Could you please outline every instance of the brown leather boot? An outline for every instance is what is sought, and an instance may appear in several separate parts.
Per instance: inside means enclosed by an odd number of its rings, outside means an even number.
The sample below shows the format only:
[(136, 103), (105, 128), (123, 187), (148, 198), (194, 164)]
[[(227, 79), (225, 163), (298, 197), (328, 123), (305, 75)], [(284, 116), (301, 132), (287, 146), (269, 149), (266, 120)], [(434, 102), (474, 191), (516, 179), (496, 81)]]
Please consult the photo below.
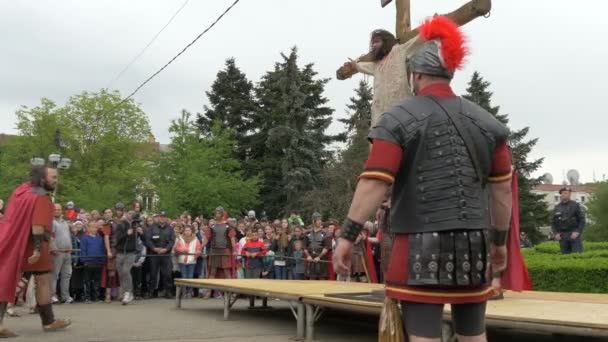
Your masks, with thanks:
[(63, 329), (67, 327), (71, 324), (71, 320), (61, 319), (55, 319), (52, 307), (52, 304), (47, 304), (45, 305), (38, 305), (39, 312), (41, 319), (44, 332), (50, 332), (57, 331)]
[(10, 338), (17, 337), (19, 336), (15, 333), (11, 331), (6, 328), (2, 328), (1, 330), (0, 328), (0, 338)]
[(43, 326), (43, 330), (46, 332), (52, 332), (61, 330), (67, 328), (70, 324), (71, 326), (71, 320), (67, 319), (56, 319), (54, 322), (48, 325)]

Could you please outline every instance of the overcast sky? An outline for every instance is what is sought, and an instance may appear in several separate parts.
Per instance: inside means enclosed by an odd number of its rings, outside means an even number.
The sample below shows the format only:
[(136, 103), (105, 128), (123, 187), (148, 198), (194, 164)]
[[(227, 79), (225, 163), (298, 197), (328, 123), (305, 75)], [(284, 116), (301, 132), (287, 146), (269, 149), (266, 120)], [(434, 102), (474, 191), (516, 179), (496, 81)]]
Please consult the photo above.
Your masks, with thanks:
[[(532, 157), (546, 157), (541, 173), (550, 172), (558, 183), (562, 181), (562, 173), (571, 168), (579, 169), (583, 181), (592, 181), (594, 171), (597, 179), (608, 173), (608, 120), (606, 114), (606, 88), (599, 83), (608, 78), (605, 15), (608, 6), (597, 0), (568, 1), (564, 0), (494, 0), (491, 16), (475, 20), (463, 29), (469, 37), (472, 52), (466, 68), (455, 77), (453, 84), (457, 93), (463, 93), (473, 71), (478, 70), (486, 80), (492, 82), (493, 99), (510, 118), (513, 129), (531, 126), (530, 136), (540, 138)], [(355, 57), (366, 51), (370, 32), (378, 28), (394, 29), (394, 4), (381, 9), (379, 0), (242, 0), (221, 22), (134, 97), (149, 116), (154, 134), (161, 143), (169, 143), (168, 124), (184, 108), (198, 113), (207, 101), (205, 94), (227, 57), (235, 57), (239, 67), (255, 82), (294, 45), (298, 46), (302, 63), (313, 62), (321, 77), (332, 77), (325, 90), (336, 119), (345, 116), (345, 106), (361, 76), (345, 81), (334, 80), (335, 69), (349, 57)], [(15, 112), (21, 105), (36, 106), (44, 96), (62, 106), (69, 96), (85, 91), (97, 91), (108, 84), (115, 76), (148, 42), (182, 4), (185, 0), (163, 0), (12, 1), (1, 0), (0, 12), (0, 132), (15, 133)], [(179, 51), (214, 20), (233, 0), (191, 0), (183, 10), (145, 53), (113, 86), (126, 95)], [(417, 26), (428, 15), (450, 11), (465, 3), (461, 0), (412, 0), (412, 23)], [(336, 123), (329, 128), (335, 132), (342, 128)]]

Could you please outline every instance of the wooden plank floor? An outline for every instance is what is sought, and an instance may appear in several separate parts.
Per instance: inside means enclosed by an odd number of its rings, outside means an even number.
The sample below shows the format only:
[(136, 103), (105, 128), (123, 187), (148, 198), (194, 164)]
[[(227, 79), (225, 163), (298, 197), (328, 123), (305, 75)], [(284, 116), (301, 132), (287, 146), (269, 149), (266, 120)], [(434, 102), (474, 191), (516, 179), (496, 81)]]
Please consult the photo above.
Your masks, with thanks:
[[(487, 317), (493, 319), (517, 322), (528, 322), (555, 325), (608, 330), (608, 295), (602, 294), (590, 294), (543, 292), (532, 291), (528, 292), (516, 292), (506, 291), (504, 300), (494, 301), (489, 301), (487, 308)], [(263, 279), (178, 279), (177, 284), (191, 284), (198, 287), (206, 287), (219, 290), (228, 288), (235, 289), (246, 289), (270, 296), (275, 294), (302, 299), (310, 299), (316, 302), (341, 303), (351, 305), (356, 305), (381, 309), (382, 303), (331, 297), (327, 297), (328, 294), (349, 294), (371, 292), (382, 290), (384, 285), (378, 284), (352, 283), (329, 281), (282, 281)], [(445, 306), (447, 314), (450, 310), (449, 305)]]
[(332, 293), (347, 293), (370, 292), (384, 289), (382, 284), (353, 283), (329, 281), (291, 280), (249, 279), (176, 279), (176, 284), (191, 284), (200, 287), (208, 287), (213, 289), (222, 290), (229, 288), (236, 289), (245, 289), (269, 293), (292, 296), (296, 297), (306, 295)]

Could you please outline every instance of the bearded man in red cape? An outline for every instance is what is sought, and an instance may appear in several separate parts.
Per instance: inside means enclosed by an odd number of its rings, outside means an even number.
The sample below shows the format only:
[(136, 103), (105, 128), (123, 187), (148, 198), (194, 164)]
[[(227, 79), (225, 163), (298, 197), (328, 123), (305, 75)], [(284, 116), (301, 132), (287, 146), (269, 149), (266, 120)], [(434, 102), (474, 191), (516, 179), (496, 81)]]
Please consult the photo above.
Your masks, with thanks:
[(6, 311), (7, 303), (14, 301), (19, 277), (22, 272), (27, 275), (34, 274), (36, 281), (36, 298), (44, 332), (55, 331), (65, 328), (71, 324), (69, 320), (55, 319), (51, 302), (51, 273), (53, 265), (49, 249), (49, 243), (51, 235), (54, 209), (49, 195), (55, 188), (58, 176), (57, 169), (44, 166), (38, 166), (33, 169), (30, 181), (19, 186), (10, 197), (5, 217), (0, 227), (0, 293), (0, 338), (18, 336), (3, 326), (3, 318)]

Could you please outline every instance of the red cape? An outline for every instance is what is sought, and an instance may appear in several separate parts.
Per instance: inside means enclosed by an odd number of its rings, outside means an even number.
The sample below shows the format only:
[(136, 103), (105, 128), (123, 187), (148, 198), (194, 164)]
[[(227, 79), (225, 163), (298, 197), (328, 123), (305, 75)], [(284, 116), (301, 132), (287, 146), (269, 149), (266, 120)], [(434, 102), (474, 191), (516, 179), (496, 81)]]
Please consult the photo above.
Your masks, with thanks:
[(33, 187), (30, 183), (26, 183), (19, 186), (12, 194), (9, 199), (6, 214), (0, 228), (0, 268), (0, 302), (13, 302), (15, 298), (16, 287), (18, 283), (18, 278), (23, 265), (24, 255), (31, 231), (31, 220), (33, 213), (35, 201), (39, 195), (29, 190)]
[(526, 265), (520, 250), (520, 227), (519, 198), (517, 172), (514, 170), (512, 177), (512, 215), (511, 222), (507, 244), (507, 248), (509, 252), (507, 265), (507, 269), (505, 270), (501, 279), (503, 289), (515, 291), (529, 291), (533, 289)]

